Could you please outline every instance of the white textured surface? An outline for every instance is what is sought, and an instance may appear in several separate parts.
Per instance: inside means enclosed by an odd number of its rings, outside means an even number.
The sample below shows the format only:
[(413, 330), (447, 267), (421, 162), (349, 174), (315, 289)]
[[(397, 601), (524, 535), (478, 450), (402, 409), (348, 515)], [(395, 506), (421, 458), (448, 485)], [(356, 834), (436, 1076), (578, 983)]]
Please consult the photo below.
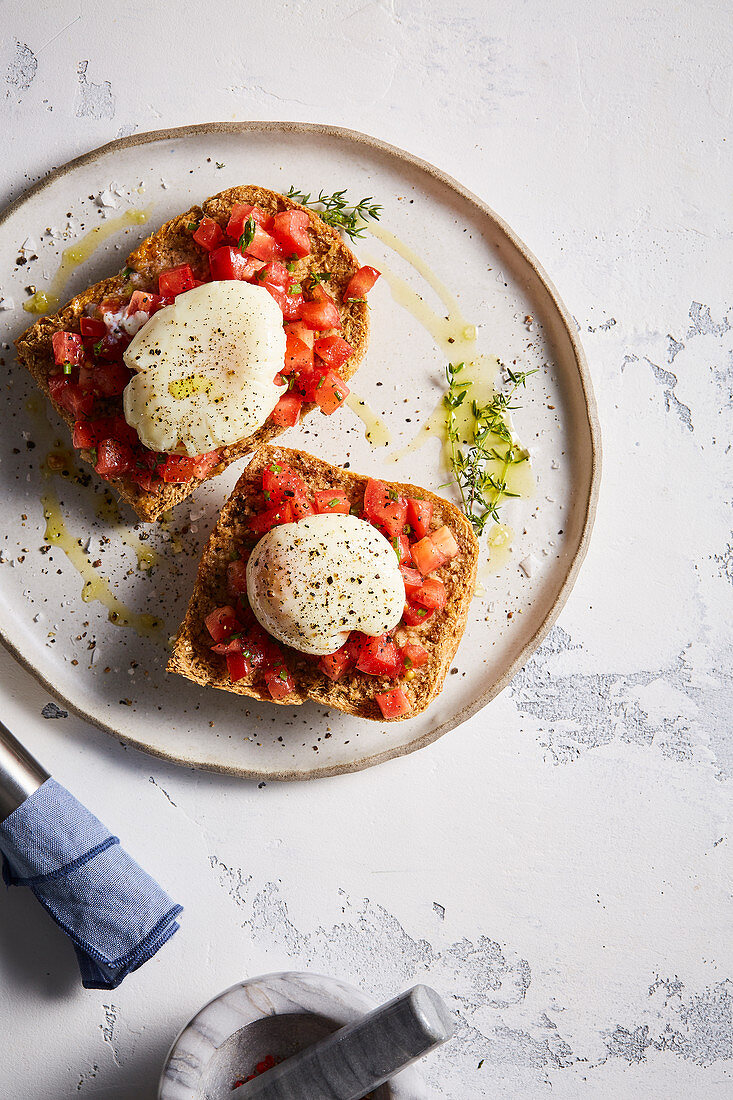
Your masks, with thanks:
[[(46, 695), (0, 652), (1, 713), (56, 775), (121, 835), (128, 849), (186, 906), (181, 931), (159, 956), (113, 994), (81, 991), (71, 948), (27, 892), (10, 890), (0, 903), (0, 1043), (4, 1091), (19, 1098), (94, 1093), (118, 1100), (152, 1096), (158, 1069), (175, 1031), (207, 998), (240, 977), (274, 969), (310, 968), (355, 982), (378, 998), (423, 979), (448, 996), (460, 1019), (460, 1037), (426, 1067), (435, 1096), (723, 1098), (731, 1092), (730, 849), (725, 815), (733, 760), (729, 733), (733, 540), (729, 529), (732, 329), (730, 296), (732, 64), (728, 4), (526, 3), (395, 3), (252, 4), (234, 21), (227, 4), (177, 5), (176, 34), (164, 32), (172, 5), (131, 3), (113, 19), (109, 5), (65, 1), (6, 14), (0, 57), (4, 154), (0, 167), (0, 200), (11, 199), (48, 168), (119, 134), (216, 118), (290, 118), (338, 123), (375, 133), (447, 169), (495, 206), (540, 258), (578, 320), (590, 360), (604, 431), (604, 485), (591, 553), (561, 621), (536, 658), (489, 710), (424, 752), (364, 773), (298, 786), (253, 785), (160, 765), (69, 719), (42, 720)], [(328, 40), (329, 63), (316, 63)]]

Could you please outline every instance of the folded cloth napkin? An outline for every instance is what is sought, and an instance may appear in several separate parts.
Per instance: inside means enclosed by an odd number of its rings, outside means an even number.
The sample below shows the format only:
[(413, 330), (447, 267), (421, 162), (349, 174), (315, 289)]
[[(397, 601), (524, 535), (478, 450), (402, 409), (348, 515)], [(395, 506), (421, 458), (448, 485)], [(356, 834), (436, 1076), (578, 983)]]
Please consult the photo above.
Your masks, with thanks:
[(115, 989), (127, 975), (151, 958), (179, 927), (176, 918), (182, 910), (121, 847), (117, 838), (61, 785), (50, 778), (0, 824), (0, 849), (4, 854), (3, 877), (7, 885), (26, 885), (74, 943), (84, 988)]

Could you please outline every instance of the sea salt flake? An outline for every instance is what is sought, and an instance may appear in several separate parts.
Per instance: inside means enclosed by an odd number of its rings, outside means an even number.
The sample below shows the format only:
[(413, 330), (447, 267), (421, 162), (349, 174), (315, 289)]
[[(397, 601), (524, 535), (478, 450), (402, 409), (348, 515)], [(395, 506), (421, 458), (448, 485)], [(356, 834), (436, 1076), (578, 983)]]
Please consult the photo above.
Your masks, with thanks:
[(24, 255), (31, 255), (37, 253), (38, 246), (35, 240), (29, 236), (26, 239), (21, 247), (18, 251)]
[(528, 578), (531, 578), (538, 568), (540, 563), (534, 554), (531, 553), (519, 563), (521, 569)]
[(119, 204), (110, 189), (102, 190), (97, 197), (97, 202), (100, 207), (105, 208), (116, 208)]
[(14, 299), (8, 296), (6, 297), (0, 297), (0, 310), (4, 311), (8, 311), (14, 309)]

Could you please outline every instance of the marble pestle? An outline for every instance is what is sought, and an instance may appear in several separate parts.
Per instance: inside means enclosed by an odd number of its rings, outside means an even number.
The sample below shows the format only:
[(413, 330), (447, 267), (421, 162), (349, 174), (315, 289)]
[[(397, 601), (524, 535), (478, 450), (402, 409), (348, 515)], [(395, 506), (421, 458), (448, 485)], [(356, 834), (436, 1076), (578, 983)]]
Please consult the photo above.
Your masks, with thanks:
[(354, 1023), (342, 1028), (237, 1089), (237, 1100), (360, 1100), (367, 1093), (387, 1081), (402, 1069), (451, 1037), (453, 1033), (453, 1024), (447, 1008), (437, 993), (427, 986), (418, 985), (378, 1008)]

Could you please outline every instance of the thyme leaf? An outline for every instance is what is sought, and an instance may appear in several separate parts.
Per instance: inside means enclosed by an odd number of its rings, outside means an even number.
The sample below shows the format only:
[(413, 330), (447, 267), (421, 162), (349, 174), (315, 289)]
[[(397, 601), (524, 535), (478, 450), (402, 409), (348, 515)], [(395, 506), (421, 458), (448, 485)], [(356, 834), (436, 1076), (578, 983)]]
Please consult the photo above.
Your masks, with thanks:
[(369, 196), (353, 204), (343, 189), (330, 195), (321, 190), (316, 198), (309, 193), (304, 193), (291, 186), (286, 196), (317, 212), (323, 221), (341, 231), (353, 240), (364, 236), (364, 224), (368, 218), (378, 221), (384, 208)]

